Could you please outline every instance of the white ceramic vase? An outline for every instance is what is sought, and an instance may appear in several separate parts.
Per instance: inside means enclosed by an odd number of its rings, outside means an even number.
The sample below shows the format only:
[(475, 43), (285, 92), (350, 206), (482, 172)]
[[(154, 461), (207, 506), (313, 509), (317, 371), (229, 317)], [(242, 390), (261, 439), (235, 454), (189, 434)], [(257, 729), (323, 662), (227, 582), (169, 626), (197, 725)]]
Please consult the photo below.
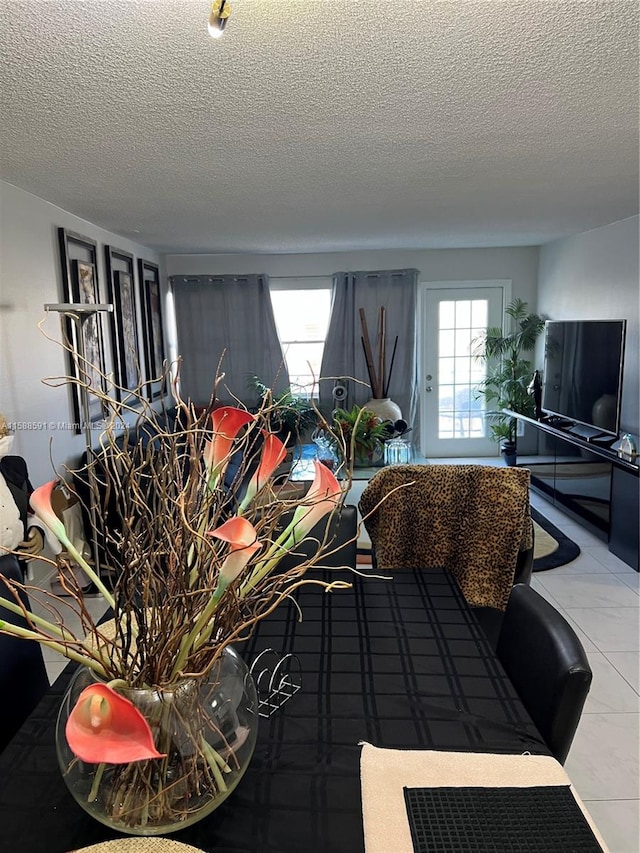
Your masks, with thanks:
[(402, 418), (401, 408), (390, 398), (372, 398), (364, 404), (363, 408), (371, 412), (383, 421), (390, 421), (394, 422)]
[(615, 430), (617, 407), (617, 397), (612, 394), (604, 394), (597, 399), (593, 405), (592, 412), (592, 423), (597, 426), (607, 430)]

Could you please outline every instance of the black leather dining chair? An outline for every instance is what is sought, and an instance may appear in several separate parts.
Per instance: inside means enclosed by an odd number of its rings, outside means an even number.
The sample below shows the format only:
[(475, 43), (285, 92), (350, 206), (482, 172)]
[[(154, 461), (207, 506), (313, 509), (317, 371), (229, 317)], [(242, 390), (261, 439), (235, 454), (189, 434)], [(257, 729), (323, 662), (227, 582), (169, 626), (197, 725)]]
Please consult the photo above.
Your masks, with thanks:
[(356, 551), (357, 529), (357, 509), (354, 505), (344, 504), (341, 509), (332, 516), (327, 530), (327, 518), (322, 519), (310, 532), (309, 536), (292, 551), (284, 556), (278, 566), (278, 571), (287, 571), (312, 558), (318, 549), (318, 545), (324, 539), (331, 550), (335, 549), (335, 553), (328, 554), (320, 561), (322, 566), (329, 568), (337, 568), (345, 566), (355, 570), (357, 557)]
[[(2, 751), (48, 689), (49, 684), (40, 644), (0, 633), (0, 753)], [(22, 581), (22, 573), (17, 560), (12, 554), (0, 558), (0, 574), (12, 581)], [(0, 607), (0, 618), (26, 628), (27, 624), (21, 617)], [(11, 594), (0, 580), (0, 595), (11, 600)], [(30, 610), (28, 598), (25, 593), (21, 593), (21, 598), (26, 607)]]
[(559, 763), (564, 764), (573, 740), (592, 681), (592, 672), (584, 649), (574, 630), (562, 615), (530, 586), (519, 584), (512, 589), (504, 617), (497, 647), (497, 655), (533, 721)]

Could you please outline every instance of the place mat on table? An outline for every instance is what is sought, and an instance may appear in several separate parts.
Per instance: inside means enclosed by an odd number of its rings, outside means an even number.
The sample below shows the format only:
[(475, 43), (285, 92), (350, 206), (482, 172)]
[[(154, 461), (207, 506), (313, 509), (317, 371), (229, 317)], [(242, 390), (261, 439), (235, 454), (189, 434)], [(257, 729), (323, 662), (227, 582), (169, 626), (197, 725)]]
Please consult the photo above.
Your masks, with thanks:
[(569, 786), (546, 786), (513, 788), (459, 787), (404, 788), (406, 809), (415, 853), (433, 853), (443, 851), (463, 851), (467, 853), (489, 853), (500, 849), (513, 853), (601, 853), (601, 847), (574, 798)]
[[(365, 742), (361, 756), (361, 781), (363, 820), (366, 853), (415, 853), (405, 804), (404, 789), (409, 788), (515, 788), (549, 786), (571, 786), (569, 778), (560, 764), (551, 756), (523, 755), (511, 755), (423, 750), (381, 749)], [(570, 787), (571, 794), (587, 821), (604, 853), (608, 853), (608, 849), (584, 805), (574, 790)]]
[(125, 837), (93, 845), (72, 851), (70, 853), (202, 853), (201, 849), (162, 837)]

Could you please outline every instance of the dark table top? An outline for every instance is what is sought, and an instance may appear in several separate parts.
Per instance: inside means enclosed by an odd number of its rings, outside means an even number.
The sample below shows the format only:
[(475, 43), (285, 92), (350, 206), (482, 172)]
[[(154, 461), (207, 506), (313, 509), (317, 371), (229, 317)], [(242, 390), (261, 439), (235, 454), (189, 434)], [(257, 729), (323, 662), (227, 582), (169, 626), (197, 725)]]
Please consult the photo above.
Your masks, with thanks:
[[(302, 667), (303, 689), (270, 719), (261, 719), (257, 747), (248, 771), (230, 798), (206, 819), (173, 835), (175, 839), (214, 853), (360, 853), (364, 850), (359, 775), (360, 741), (383, 747), (505, 753), (550, 753), (529, 718), (453, 580), (446, 572), (423, 572), (396, 572), (393, 581), (354, 577), (353, 589), (326, 594), (317, 587), (302, 589), (298, 596), (304, 617), (301, 623), (294, 605), (284, 604), (264, 622), (242, 651), (249, 662), (265, 648), (297, 655)], [(15, 853), (61, 853), (119, 836), (85, 814), (68, 793), (58, 769), (53, 737), (56, 715), (70, 674), (66, 670), (0, 757), (0, 850)]]

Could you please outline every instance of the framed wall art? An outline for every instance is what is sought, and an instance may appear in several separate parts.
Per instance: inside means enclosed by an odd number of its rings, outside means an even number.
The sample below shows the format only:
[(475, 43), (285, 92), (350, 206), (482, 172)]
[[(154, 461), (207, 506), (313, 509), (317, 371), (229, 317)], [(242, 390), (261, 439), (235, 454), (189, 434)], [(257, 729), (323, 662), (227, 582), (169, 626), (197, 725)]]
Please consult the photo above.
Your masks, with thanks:
[(105, 253), (108, 283), (108, 298), (114, 307), (110, 320), (113, 362), (118, 400), (127, 396), (127, 392), (136, 389), (141, 381), (141, 372), (134, 275), (134, 260), (133, 255), (110, 246), (105, 246)]
[[(58, 232), (62, 272), (63, 302), (87, 305), (100, 303), (100, 295), (97, 264), (97, 246), (94, 240), (60, 227)], [(68, 367), (70, 375), (86, 382), (92, 386), (106, 392), (104, 345), (101, 313), (82, 315), (82, 342), (78, 338), (78, 329), (71, 319), (66, 318), (64, 322), (66, 338), (73, 350), (68, 356)], [(83, 389), (74, 383), (71, 387), (73, 416), (76, 433), (82, 433), (84, 426)], [(105, 417), (102, 403), (92, 395), (87, 394), (89, 420), (93, 423)], [(84, 364), (76, 357), (84, 347)]]
[(163, 364), (165, 357), (165, 348), (163, 328), (159, 266), (139, 258), (138, 263), (142, 313), (146, 377), (149, 399), (153, 400), (162, 396), (166, 391), (162, 378)]

